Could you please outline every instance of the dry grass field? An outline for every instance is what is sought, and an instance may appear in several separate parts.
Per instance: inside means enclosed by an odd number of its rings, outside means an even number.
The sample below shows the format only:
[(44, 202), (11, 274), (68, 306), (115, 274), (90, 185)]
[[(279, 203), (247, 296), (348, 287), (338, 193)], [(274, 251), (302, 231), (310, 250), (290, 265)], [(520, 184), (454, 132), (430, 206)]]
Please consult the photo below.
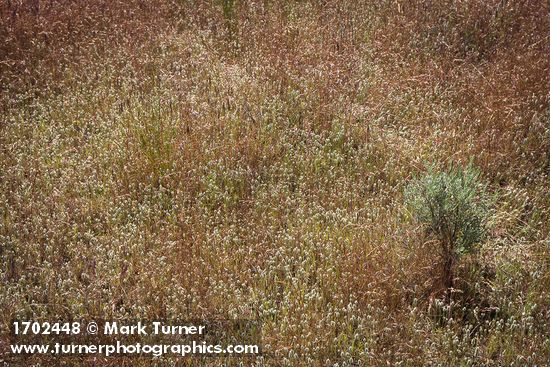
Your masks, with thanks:
[[(546, 0), (344, 0), (340, 1), (256, 0), (0, 0), (0, 266), (0, 365), (49, 366), (257, 365), (262, 366), (548, 366), (550, 359), (550, 2)], [(57, 359), (39, 354), (10, 362), (6, 336), (14, 319), (179, 319), (252, 319), (261, 322), (262, 357), (167, 358), (83, 356)]]

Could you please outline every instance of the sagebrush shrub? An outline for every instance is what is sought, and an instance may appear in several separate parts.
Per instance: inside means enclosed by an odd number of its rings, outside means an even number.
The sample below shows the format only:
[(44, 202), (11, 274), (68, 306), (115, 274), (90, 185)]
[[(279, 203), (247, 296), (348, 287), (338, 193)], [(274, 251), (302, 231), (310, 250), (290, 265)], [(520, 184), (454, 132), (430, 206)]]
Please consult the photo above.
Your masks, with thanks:
[(476, 245), (485, 239), (491, 199), (485, 185), (481, 180), (479, 171), (470, 164), (464, 168), (453, 166), (448, 171), (439, 171), (432, 166), (426, 174), (410, 182), (405, 191), (405, 201), (417, 219), (425, 225), (427, 235), (437, 240), (441, 259), (444, 265), (442, 277), (443, 283), (447, 290), (453, 288), (453, 269), (456, 262), (462, 254), (472, 251)]

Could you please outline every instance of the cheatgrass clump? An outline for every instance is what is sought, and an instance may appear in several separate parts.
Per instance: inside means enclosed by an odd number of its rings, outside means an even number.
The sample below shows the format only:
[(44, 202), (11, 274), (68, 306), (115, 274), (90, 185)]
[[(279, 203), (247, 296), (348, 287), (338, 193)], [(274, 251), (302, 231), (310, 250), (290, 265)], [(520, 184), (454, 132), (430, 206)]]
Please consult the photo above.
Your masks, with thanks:
[(448, 293), (454, 286), (454, 268), (457, 262), (463, 254), (474, 251), (477, 245), (481, 243), (487, 236), (487, 226), (490, 215), (491, 198), (478, 170), (470, 164), (464, 168), (455, 165), (443, 172), (432, 167), (422, 176), (417, 178), (410, 182), (405, 191), (405, 199), (406, 203), (418, 221), (424, 224), (427, 236), (437, 239), (437, 248), (443, 264), (442, 281)]

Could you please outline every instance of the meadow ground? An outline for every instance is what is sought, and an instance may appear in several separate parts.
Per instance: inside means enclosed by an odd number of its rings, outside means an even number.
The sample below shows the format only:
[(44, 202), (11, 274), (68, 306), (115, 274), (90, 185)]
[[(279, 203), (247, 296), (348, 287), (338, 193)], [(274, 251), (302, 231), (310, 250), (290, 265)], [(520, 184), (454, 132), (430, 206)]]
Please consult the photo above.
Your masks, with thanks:
[[(0, 360), (8, 358), (5, 336), (13, 318), (44, 320), (80, 318), (205, 319), (251, 319), (261, 321), (261, 344), (267, 355), (256, 358), (169, 359), (80, 357), (56, 360), (39, 354), (13, 363), (23, 365), (151, 365), (366, 366), (545, 366), (550, 360), (550, 2), (542, 0), (384, 1), (92, 0), (86, 1), (7, 0), (0, 2), (0, 321), (3, 338)], [(440, 241), (406, 202), (407, 187), (434, 167), (444, 173), (452, 166), (466, 166), (470, 161), (493, 199), (485, 218), (486, 235), (452, 264), (452, 279), (445, 279), (446, 259), (440, 253)]]

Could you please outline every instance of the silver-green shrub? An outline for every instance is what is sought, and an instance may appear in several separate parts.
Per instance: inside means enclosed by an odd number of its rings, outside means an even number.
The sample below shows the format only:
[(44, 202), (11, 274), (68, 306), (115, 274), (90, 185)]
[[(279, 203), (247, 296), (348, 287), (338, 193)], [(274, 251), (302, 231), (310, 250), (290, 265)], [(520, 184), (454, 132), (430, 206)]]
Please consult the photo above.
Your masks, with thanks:
[(455, 165), (444, 172), (432, 166), (424, 175), (411, 181), (405, 191), (405, 202), (418, 221), (424, 224), (428, 236), (436, 239), (444, 267), (443, 272), (443, 282), (448, 289), (453, 287), (453, 266), (462, 254), (472, 251), (476, 245), (483, 241), (487, 233), (487, 222), (490, 214), (491, 198), (487, 191), (487, 187), (482, 181), (478, 170), (470, 164), (464, 168)]

